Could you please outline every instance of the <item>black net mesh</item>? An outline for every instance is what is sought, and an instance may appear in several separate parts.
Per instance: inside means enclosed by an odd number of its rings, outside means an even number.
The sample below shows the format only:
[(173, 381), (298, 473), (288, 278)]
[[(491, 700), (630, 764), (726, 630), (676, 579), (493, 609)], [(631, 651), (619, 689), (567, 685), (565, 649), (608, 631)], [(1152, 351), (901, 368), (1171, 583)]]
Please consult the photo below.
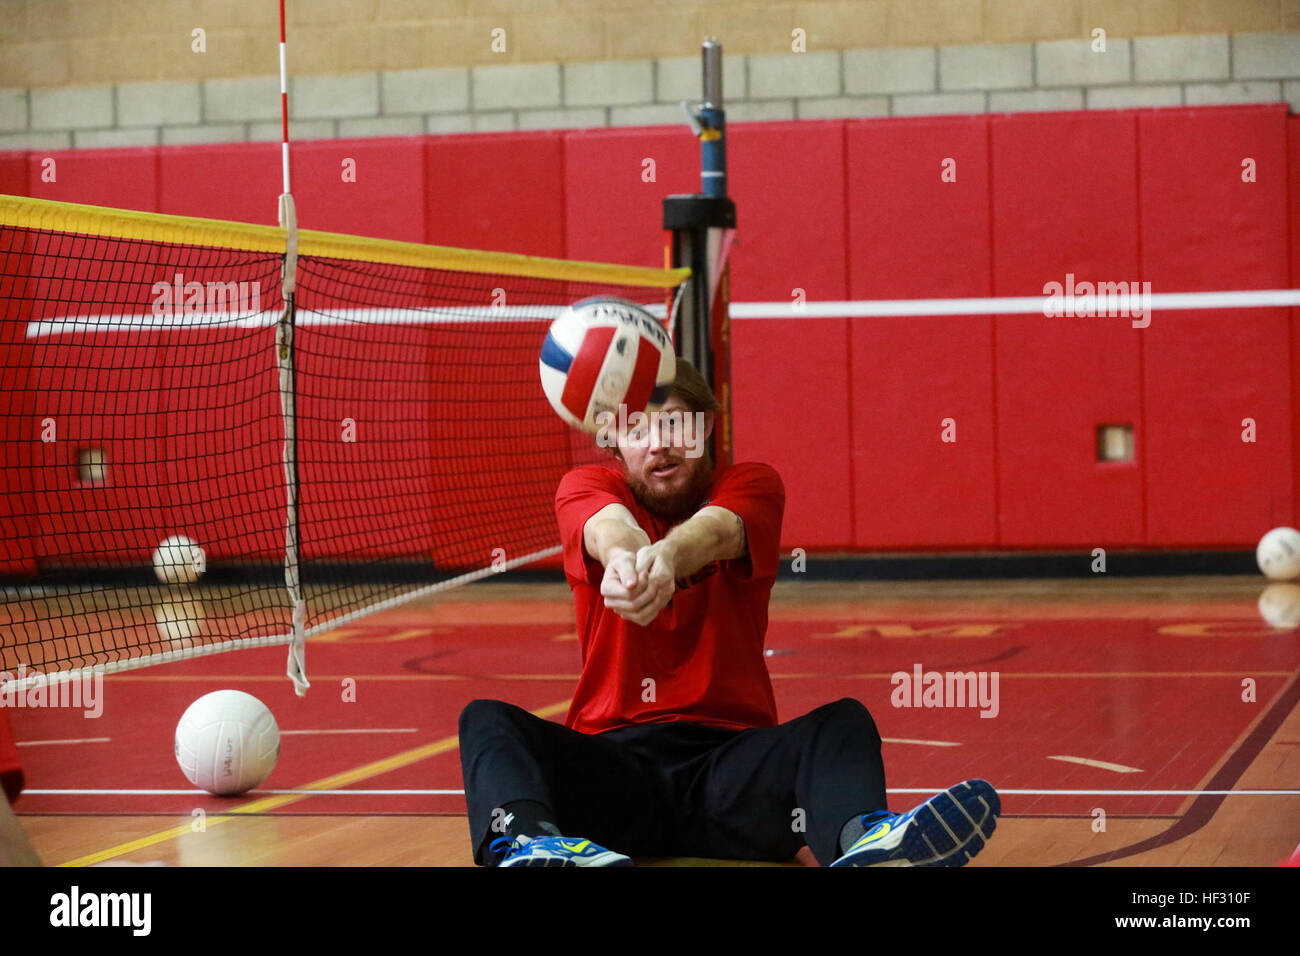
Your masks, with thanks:
[[(281, 313), (281, 254), (110, 238), (0, 226), (0, 378), (4, 489), (0, 513), (0, 670), (24, 667), (46, 672), (282, 640), (290, 631), (290, 599), (285, 585), (286, 431), (275, 337)], [(299, 259), (294, 342), (294, 392), (301, 576), (309, 631), (471, 572), (499, 568), (557, 545), (552, 496), (562, 474), (575, 464), (599, 460), (603, 452), (559, 420), (542, 395), (536, 362), (549, 319), (575, 300), (600, 293), (662, 306), (662, 289), (440, 270), (305, 256)]]

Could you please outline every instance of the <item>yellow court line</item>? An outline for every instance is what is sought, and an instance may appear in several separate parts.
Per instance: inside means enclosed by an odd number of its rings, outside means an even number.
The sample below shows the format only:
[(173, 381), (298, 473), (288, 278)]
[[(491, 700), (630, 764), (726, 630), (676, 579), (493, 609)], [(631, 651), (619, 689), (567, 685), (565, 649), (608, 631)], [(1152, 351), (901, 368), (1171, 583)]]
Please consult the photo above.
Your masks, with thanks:
[(1121, 764), (1076, 756), (1068, 755), (1049, 755), (1047, 759), (1073, 763), (1095, 768), (1108, 770), (1119, 773), (1138, 773), (1143, 772), (1141, 769)]
[[(690, 277), (689, 268), (663, 269), (569, 260), (411, 243), (303, 229), (299, 231), (298, 255), (322, 257), (474, 273), (670, 289), (680, 285)], [(5, 195), (0, 195), (0, 225), (111, 238), (174, 244), (216, 246), (244, 251), (283, 254), (286, 248), (286, 231), (278, 227), (144, 212)]]
[[(452, 736), (309, 783), (297, 789), (310, 790), (326, 790), (337, 789), (420, 761), (457, 748), (459, 736)], [(191, 823), (186, 823), (58, 864), (63, 867), (89, 866), (121, 855), (169, 841), (193, 832)], [(209, 816), (206, 823), (208, 829), (226, 823), (240, 815), (258, 814), (309, 798), (311, 794), (282, 794), (254, 800), (218, 815)], [(571, 702), (566, 700), (531, 711), (535, 716), (546, 718), (565, 711)]]

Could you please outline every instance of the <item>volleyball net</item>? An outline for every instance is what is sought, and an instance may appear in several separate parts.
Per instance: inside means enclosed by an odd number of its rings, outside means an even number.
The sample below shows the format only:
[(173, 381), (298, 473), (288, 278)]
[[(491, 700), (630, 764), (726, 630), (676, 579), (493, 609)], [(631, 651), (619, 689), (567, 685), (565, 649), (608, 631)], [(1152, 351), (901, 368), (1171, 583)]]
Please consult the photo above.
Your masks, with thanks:
[(0, 196), (0, 422), (4, 483), (0, 507), (0, 672), (74, 673), (86, 667), (111, 671), (239, 648), (289, 643), (412, 598), (537, 561), (558, 552), (552, 495), (564, 471), (602, 455), (589, 437), (570, 430), (551, 410), (539, 384), (538, 355), (549, 321), (578, 299), (603, 294), (630, 299), (665, 319), (689, 269), (650, 269), (462, 250), (303, 231), (287, 255), (286, 230)]

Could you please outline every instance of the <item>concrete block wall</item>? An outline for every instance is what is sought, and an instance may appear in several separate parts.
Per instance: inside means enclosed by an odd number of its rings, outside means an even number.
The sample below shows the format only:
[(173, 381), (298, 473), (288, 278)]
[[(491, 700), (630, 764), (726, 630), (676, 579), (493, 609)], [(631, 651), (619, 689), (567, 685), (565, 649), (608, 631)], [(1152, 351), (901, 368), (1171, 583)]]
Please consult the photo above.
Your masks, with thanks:
[[(1185, 34), (1107, 38), (1103, 51), (1092, 38), (728, 55), (723, 82), (730, 121), (1086, 109), (1285, 101), (1300, 110), (1300, 31), (1281, 32)], [(310, 139), (502, 130), (673, 124), (684, 121), (679, 102), (699, 97), (699, 58), (693, 56), (526, 63), (500, 63), (444, 68), (390, 69), (293, 76), (290, 87), (291, 137)], [(0, 149), (54, 149), (279, 139), (278, 78), (263, 76), (127, 82), (85, 86), (0, 88)]]

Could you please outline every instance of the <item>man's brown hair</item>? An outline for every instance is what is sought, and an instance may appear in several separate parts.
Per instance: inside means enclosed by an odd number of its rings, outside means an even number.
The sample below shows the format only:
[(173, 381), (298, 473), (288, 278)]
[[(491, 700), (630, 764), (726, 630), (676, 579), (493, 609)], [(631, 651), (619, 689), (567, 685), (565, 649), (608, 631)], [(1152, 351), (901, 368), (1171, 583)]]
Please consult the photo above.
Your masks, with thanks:
[(676, 361), (676, 375), (669, 393), (679, 395), (692, 412), (707, 412), (716, 411), (720, 407), (715, 395), (701, 373), (686, 358), (678, 357)]
[[(679, 395), (692, 413), (714, 412), (719, 409), (720, 405), (708, 383), (691, 362), (679, 356), (676, 360), (676, 372), (673, 384), (669, 387), (668, 396)], [(616, 444), (607, 448), (615, 459), (622, 460), (622, 456)], [(709, 451), (710, 460), (713, 452)]]

